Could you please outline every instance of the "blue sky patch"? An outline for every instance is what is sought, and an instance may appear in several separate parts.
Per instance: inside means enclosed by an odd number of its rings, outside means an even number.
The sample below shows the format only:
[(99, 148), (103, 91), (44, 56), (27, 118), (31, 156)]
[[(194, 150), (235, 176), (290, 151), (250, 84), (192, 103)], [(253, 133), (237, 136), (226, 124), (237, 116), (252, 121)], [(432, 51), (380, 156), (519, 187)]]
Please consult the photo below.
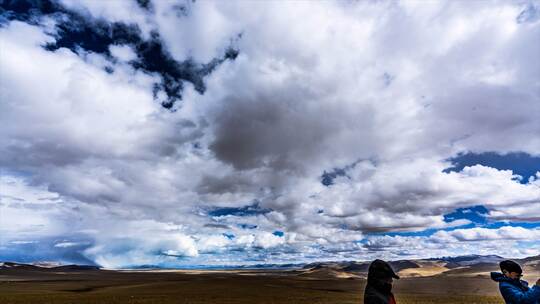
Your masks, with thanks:
[(473, 223), (461, 226), (454, 227), (441, 229), (428, 229), (420, 231), (402, 232), (378, 232), (366, 234), (366, 236), (407, 236), (428, 237), (439, 231), (450, 231), (460, 229), (466, 229), (478, 227), (482, 228), (493, 229), (497, 229), (505, 226), (518, 227), (529, 229), (540, 228), (540, 222), (500, 222), (495, 222), (483, 224), (477, 224)]
[(386, 87), (390, 86), (390, 85), (394, 80), (395, 78), (396, 77), (392, 75), (386, 72), (385, 72), (382, 77), (383, 77), (384, 86)]
[(249, 224), (243, 223), (242, 224), (238, 224), (238, 228), (239, 227), (243, 229), (254, 229), (258, 228), (258, 226), (253, 224)]
[(59, 241), (52, 238), (46, 238), (39, 241), (17, 241), (9, 243), (7, 246), (0, 246), (0, 261), (13, 261), (23, 263), (31, 263), (37, 261), (54, 261), (66, 264), (95, 265), (97, 264), (83, 255), (82, 253), (85, 249), (90, 247), (91, 243), (78, 242), (77, 245), (64, 247), (57, 245), (69, 242)]
[(216, 208), (208, 212), (208, 215), (211, 216), (216, 217), (232, 215), (233, 216), (248, 216), (264, 214), (272, 211), (271, 209), (261, 208), (258, 203), (241, 207), (230, 207)]
[(444, 222), (451, 222), (456, 220), (465, 219), (477, 224), (484, 224), (488, 221), (486, 217), (489, 211), (488, 209), (481, 205), (477, 206), (464, 208), (457, 208), (454, 212), (444, 215)]
[(277, 230), (273, 232), (273, 235), (280, 237), (283, 237), (284, 236), (284, 232), (282, 231)]
[(231, 239), (235, 238), (235, 235), (231, 233), (223, 233), (223, 236), (228, 237), (226, 238)]
[(512, 170), (514, 174), (521, 175), (523, 178), (520, 183), (527, 183), (529, 177), (534, 176), (536, 172), (540, 171), (540, 157), (535, 157), (523, 152), (510, 153), (502, 155), (494, 152), (488, 152), (479, 154), (473, 153), (468, 153), (462, 154), (450, 159), (452, 166), (442, 171), (446, 173), (453, 172), (460, 172), (464, 167), (478, 165), (488, 166), (500, 170)]
[(325, 170), (321, 176), (321, 183), (325, 186), (329, 186), (334, 184), (334, 179), (338, 177), (339, 176), (346, 176), (346, 173), (344, 169), (338, 168), (336, 168), (329, 172), (326, 171)]
[(494, 222), (484, 225), (485, 228), (496, 229), (505, 226), (520, 227), (528, 229), (540, 228), (540, 222), (515, 222), (501, 221), (497, 221), (499, 222)]
[(519, 24), (530, 22), (534, 22), (540, 19), (540, 13), (539, 8), (534, 5), (531, 2), (516, 18), (516, 22)]

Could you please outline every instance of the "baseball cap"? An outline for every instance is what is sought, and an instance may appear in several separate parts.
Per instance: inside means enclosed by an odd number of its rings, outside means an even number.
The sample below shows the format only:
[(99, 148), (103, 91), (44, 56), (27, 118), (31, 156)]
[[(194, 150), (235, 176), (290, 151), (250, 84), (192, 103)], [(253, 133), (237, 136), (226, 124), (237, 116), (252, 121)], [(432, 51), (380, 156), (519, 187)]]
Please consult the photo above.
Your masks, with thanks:
[(505, 260), (499, 263), (501, 270), (506, 270), (510, 272), (515, 272), (520, 274), (522, 273), (522, 269), (519, 264), (513, 261), (509, 260)]

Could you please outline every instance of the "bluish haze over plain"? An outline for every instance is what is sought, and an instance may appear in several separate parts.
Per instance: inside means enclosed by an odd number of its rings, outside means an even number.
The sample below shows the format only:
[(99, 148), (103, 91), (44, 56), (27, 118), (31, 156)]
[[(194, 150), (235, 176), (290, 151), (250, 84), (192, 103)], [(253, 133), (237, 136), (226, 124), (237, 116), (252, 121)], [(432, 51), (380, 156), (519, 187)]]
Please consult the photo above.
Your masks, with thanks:
[(46, 261), (92, 264), (113, 268), (153, 265), (167, 267), (293, 263), (328, 260), (404, 259), (471, 254), (496, 254), (507, 257), (522, 257), (540, 254), (540, 4), (536, 1), (134, 1), (0, 1), (0, 259), (23, 262)]

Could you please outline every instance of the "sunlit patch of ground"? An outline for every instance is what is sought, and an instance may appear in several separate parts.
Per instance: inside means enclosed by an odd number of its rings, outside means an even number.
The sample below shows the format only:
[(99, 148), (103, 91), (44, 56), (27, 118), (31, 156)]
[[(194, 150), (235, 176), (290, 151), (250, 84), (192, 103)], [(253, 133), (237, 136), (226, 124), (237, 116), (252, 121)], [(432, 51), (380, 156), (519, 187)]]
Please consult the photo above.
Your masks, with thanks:
[(433, 276), (438, 275), (445, 272), (449, 270), (449, 268), (445, 267), (445, 263), (434, 263), (426, 262), (424, 263), (417, 263), (421, 267), (417, 268), (409, 268), (401, 270), (398, 274), (402, 277), (416, 277)]

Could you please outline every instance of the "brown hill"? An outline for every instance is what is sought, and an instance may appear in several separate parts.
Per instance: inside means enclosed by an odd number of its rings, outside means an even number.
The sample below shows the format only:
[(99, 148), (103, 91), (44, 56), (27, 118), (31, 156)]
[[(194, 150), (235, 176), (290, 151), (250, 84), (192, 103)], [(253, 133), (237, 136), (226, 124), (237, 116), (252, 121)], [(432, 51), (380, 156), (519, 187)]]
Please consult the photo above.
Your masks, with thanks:
[[(488, 277), (491, 271), (499, 271), (498, 263), (505, 258), (493, 255), (485, 256), (473, 255), (458, 257), (445, 257), (438, 259), (401, 260), (389, 262), (393, 269), (403, 278), (416, 277), (426, 277), (441, 276), (450, 277), (454, 276), (465, 277), (475, 277), (477, 276)], [(300, 276), (323, 277), (367, 277), (367, 274), (370, 262), (344, 261), (346, 262), (329, 262), (313, 263), (305, 265), (300, 271)], [(535, 256), (522, 259), (514, 259), (524, 267), (525, 278), (531, 280), (536, 276), (540, 276), (540, 256)]]

